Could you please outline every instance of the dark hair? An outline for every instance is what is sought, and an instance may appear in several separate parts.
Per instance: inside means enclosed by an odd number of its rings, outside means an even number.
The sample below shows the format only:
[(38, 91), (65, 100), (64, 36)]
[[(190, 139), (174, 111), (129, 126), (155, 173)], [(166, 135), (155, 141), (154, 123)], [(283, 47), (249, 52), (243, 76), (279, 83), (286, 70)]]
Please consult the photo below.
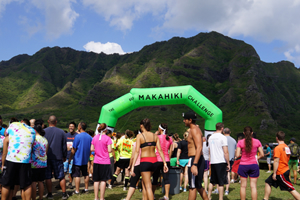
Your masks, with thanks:
[(27, 125), (30, 126), (30, 121), (26, 118), (25, 117), (22, 121)]
[(134, 133), (134, 135), (136, 138), (139, 133), (139, 130), (135, 130)]
[(118, 141), (122, 136), (123, 135), (119, 132), (117, 132), (116, 135), (116, 144)]
[(34, 125), (37, 126), (38, 125), (42, 126), (44, 124), (44, 120), (40, 119), (39, 119), (35, 120), (35, 121)]
[(46, 126), (48, 125), (44, 124), (44, 129), (48, 127)]
[(19, 122), (19, 120), (17, 118), (13, 117), (12, 117), (10, 121), (10, 124), (14, 122)]
[(9, 127), (5, 124), (2, 124), (3, 129), (4, 128), (5, 128)]
[(65, 133), (69, 133), (65, 130), (64, 131)]
[(111, 130), (107, 130), (106, 135), (112, 134), (112, 131)]
[(133, 131), (132, 131), (128, 129), (125, 131), (125, 136), (126, 134), (128, 138), (130, 138), (134, 135)]
[(216, 124), (216, 130), (222, 130), (220, 129), (224, 128), (224, 124), (220, 122)]
[(98, 128), (98, 131), (99, 133), (107, 127), (108, 126), (104, 123), (101, 123)]
[(172, 138), (173, 137), (175, 141), (178, 141), (180, 139), (178, 134), (177, 133), (173, 134)]
[(248, 126), (247, 125), (244, 129), (245, 141), (245, 148), (246, 152), (249, 152), (247, 153), (251, 152), (252, 148), (252, 134), (253, 132), (252, 127)]
[(285, 133), (283, 131), (279, 131), (276, 133), (276, 137), (277, 137), (279, 141), (284, 141), (285, 137)]
[(90, 129), (86, 132), (92, 137), (94, 137), (94, 131)]
[(147, 118), (143, 119), (140, 123), (140, 125), (143, 125), (146, 130), (149, 131), (151, 130), (151, 124), (149, 119)]
[(211, 135), (210, 133), (208, 136), (207, 134), (206, 146), (210, 145), (209, 144), (209, 139)]
[(163, 123), (159, 125), (164, 129), (165, 129), (165, 133), (166, 137), (165, 137), (167, 141), (170, 139), (168, 133), (168, 127), (166, 123)]
[[(87, 124), (85, 122), (81, 122), (79, 123), (81, 127), (84, 131), (85, 131), (87, 127)], [(76, 127), (76, 126), (75, 125), (75, 127)]]
[(41, 125), (36, 125), (34, 128), (36, 131), (37, 132), (42, 136), (46, 135), (45, 134), (45, 131), (43, 129)]
[(77, 127), (76, 123), (73, 121), (69, 123), (69, 125), (72, 124), (76, 127), (75, 128)]

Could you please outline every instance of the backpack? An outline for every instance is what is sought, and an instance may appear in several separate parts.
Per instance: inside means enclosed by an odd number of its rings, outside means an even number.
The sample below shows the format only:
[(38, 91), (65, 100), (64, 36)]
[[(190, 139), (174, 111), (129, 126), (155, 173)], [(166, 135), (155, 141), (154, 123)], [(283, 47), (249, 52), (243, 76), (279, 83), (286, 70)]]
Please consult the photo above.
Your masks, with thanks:
[(299, 149), (298, 145), (294, 143), (294, 144), (290, 146), (291, 153), (291, 157), (299, 157), (299, 150), (297, 149)]

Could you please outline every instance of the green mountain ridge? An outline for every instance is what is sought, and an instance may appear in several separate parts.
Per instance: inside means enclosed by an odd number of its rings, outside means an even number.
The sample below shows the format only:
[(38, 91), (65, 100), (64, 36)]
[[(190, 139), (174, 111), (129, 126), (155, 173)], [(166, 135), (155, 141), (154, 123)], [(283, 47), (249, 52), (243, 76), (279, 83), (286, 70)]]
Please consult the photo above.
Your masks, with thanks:
[[(219, 107), (223, 112), (223, 120), (226, 126), (232, 129), (233, 136), (242, 131), (246, 125), (251, 125), (261, 141), (275, 141), (274, 134), (279, 130), (283, 130), (290, 136), (297, 137), (300, 115), (299, 109), (300, 93), (300, 76), (299, 71), (292, 62), (284, 61), (276, 63), (266, 63), (260, 60), (259, 56), (252, 46), (242, 41), (232, 39), (215, 32), (209, 33), (202, 33), (190, 38), (183, 38), (175, 37), (167, 41), (159, 42), (146, 46), (138, 52), (122, 55), (115, 54), (110, 55), (79, 51), (70, 48), (48, 47), (42, 49), (32, 56), (24, 55), (17, 56), (8, 61), (0, 61), (0, 84), (2, 88), (0, 95), (0, 113), (7, 121), (11, 116), (47, 119), (49, 115), (56, 114), (59, 120), (59, 126), (64, 127), (70, 121), (86, 121), (93, 130), (97, 123), (101, 107), (107, 103), (129, 92), (131, 88), (143, 88), (187, 85), (191, 85)], [(169, 124), (169, 131), (182, 134), (185, 129), (180, 114), (190, 109), (184, 105), (175, 106), (159, 106), (139, 108), (125, 115), (119, 119), (115, 130), (137, 129), (139, 122), (142, 118), (149, 117), (153, 123), (153, 131), (159, 123), (165, 122)], [(204, 119), (199, 121), (199, 126), (203, 129)]]

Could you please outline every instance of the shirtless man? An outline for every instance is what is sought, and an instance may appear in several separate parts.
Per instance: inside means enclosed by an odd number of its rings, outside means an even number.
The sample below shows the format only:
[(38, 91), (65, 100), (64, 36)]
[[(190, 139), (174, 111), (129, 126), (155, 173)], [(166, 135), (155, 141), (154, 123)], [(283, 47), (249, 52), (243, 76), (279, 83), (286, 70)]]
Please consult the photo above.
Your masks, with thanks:
[(183, 114), (183, 122), (186, 124), (184, 125), (190, 128), (190, 131), (187, 139), (188, 145), (188, 151), (189, 161), (188, 166), (189, 188), (189, 200), (195, 200), (197, 196), (197, 191), (198, 191), (203, 199), (208, 200), (207, 194), (202, 186), (202, 182), (204, 170), (204, 160), (202, 152), (202, 133), (200, 129), (195, 123), (197, 119), (196, 113), (192, 112), (188, 112)]

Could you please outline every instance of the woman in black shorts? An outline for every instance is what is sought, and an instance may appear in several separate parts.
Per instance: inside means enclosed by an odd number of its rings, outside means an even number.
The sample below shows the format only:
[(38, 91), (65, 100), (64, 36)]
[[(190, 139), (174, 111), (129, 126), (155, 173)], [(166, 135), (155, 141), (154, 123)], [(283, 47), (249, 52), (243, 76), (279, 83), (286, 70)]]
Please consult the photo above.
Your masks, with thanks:
[[(154, 133), (150, 132), (151, 128), (150, 120), (146, 118), (140, 122), (140, 128), (142, 132), (142, 133), (137, 135), (136, 142), (136, 146), (135, 153), (133, 161), (133, 163), (135, 163), (139, 154), (140, 148), (141, 150), (141, 158), (140, 169), (144, 186), (143, 190), (145, 190), (147, 194), (148, 200), (153, 200), (154, 196), (152, 191), (151, 176), (154, 171), (155, 171), (156, 167), (157, 160), (155, 152), (155, 147), (157, 147), (157, 149), (160, 155), (163, 160), (164, 166), (164, 173), (168, 172), (168, 169), (166, 161), (165, 161), (163, 153), (161, 149), (160, 142), (158, 138)], [(135, 176), (134, 171), (134, 165), (131, 169), (131, 172), (132, 176)]]

